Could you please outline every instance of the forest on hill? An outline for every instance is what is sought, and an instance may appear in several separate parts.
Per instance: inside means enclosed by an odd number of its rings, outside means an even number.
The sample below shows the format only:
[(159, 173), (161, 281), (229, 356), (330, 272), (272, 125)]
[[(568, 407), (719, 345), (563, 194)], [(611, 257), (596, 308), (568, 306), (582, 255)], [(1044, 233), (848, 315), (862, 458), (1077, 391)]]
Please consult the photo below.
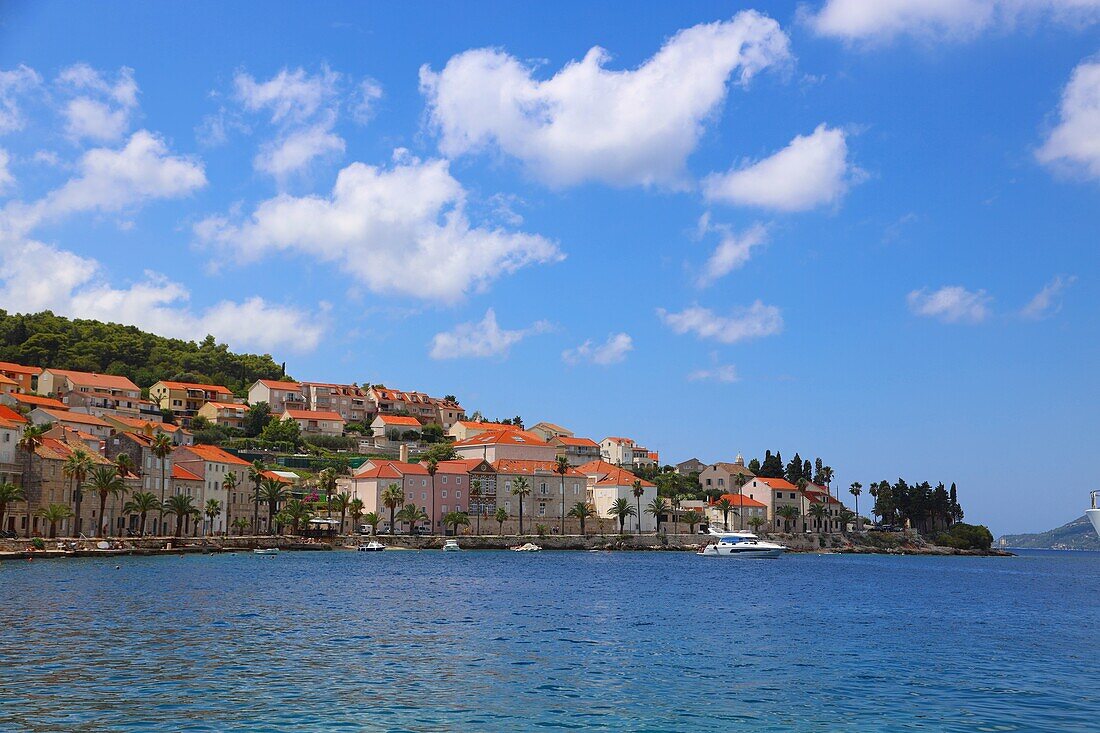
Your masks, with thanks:
[(90, 320), (65, 318), (48, 311), (32, 314), (12, 314), (0, 309), (0, 360), (45, 368), (49, 367), (126, 376), (144, 389), (162, 379), (220, 384), (243, 396), (251, 383), (260, 378), (279, 378), (284, 368), (269, 355), (236, 354), (210, 336), (199, 343), (162, 337), (131, 326)]

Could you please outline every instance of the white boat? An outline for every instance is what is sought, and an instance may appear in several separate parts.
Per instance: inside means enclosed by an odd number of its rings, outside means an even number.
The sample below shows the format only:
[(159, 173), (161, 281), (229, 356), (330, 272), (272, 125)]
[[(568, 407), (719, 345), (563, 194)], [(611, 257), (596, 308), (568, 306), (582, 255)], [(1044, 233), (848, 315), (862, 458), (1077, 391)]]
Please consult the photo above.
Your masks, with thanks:
[(1091, 501), (1091, 508), (1085, 512), (1086, 516), (1090, 521), (1093, 526), (1095, 531), (1100, 535), (1100, 507), (1097, 506), (1100, 501), (1100, 490), (1096, 491), (1092, 491), (1090, 495)]
[(458, 551), (461, 549), (455, 539), (445, 539), (442, 549), (444, 551)]
[(362, 544), (357, 547), (357, 551), (362, 552), (369, 552), (382, 551), (386, 549), (385, 545), (379, 542), (373, 540), (363, 546)]
[(523, 545), (515, 547), (509, 548), (513, 551), (520, 552), (538, 552), (542, 550), (541, 547), (533, 543), (528, 542)]
[(261, 555), (275, 555), (279, 554), (279, 548), (257, 548), (253, 550), (254, 554)]
[(788, 550), (785, 546), (761, 540), (754, 533), (741, 531), (728, 533), (721, 533), (711, 530), (711, 534), (719, 537), (719, 541), (715, 544), (708, 545), (697, 555), (712, 557), (736, 557), (748, 559), (777, 558)]

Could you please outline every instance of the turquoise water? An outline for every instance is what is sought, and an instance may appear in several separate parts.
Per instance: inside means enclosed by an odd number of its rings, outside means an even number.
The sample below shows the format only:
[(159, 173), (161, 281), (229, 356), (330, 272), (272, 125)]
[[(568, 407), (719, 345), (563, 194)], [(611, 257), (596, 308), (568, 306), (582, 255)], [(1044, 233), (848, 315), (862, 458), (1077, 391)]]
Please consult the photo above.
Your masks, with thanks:
[(550, 729), (657, 731), (1097, 731), (1100, 718), (1100, 553), (1033, 553), (1010, 559), (795, 555), (775, 561), (730, 561), (677, 553), (339, 552), (228, 555), (0, 563), (0, 731), (202, 730), (206, 731), (427, 730), (504, 731)]

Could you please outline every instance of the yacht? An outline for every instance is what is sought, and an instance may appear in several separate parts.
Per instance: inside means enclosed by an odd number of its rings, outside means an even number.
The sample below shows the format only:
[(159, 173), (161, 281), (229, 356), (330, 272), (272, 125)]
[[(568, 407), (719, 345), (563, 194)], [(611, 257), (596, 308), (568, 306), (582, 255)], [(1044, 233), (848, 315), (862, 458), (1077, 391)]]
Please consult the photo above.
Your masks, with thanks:
[(442, 549), (444, 551), (458, 551), (461, 549), (455, 539), (448, 539), (444, 541)]
[(1100, 490), (1090, 492), (1091, 508), (1084, 512), (1097, 533), (1100, 534), (1100, 507), (1097, 506), (1100, 501)]
[(707, 545), (698, 555), (710, 557), (737, 557), (749, 559), (758, 558), (777, 558), (787, 550), (785, 546), (761, 540), (754, 533), (745, 531), (729, 532), (721, 532), (711, 529), (710, 535), (719, 537), (718, 543)]
[(361, 544), (356, 547), (357, 551), (362, 552), (369, 552), (382, 551), (386, 549), (385, 545), (375, 540), (373, 540), (365, 544)]
[(253, 550), (254, 554), (261, 555), (276, 555), (280, 552), (278, 548), (257, 548)]

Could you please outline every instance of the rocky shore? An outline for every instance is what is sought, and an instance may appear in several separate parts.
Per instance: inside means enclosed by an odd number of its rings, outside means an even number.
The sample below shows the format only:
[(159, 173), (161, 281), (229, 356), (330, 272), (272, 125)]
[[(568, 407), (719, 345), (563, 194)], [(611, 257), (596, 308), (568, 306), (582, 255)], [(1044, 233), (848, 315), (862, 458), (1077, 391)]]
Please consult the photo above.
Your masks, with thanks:
[(35, 549), (33, 540), (21, 539), (0, 539), (0, 560), (79, 557), (103, 557), (208, 554), (230, 552), (247, 552), (257, 548), (276, 548), (289, 551), (328, 551), (334, 549), (330, 543), (306, 541), (299, 537), (269, 536), (227, 537), (196, 538), (150, 537), (145, 538), (107, 539), (108, 549), (98, 548), (99, 540), (89, 539), (76, 541), (64, 539), (44, 540), (45, 549)]

